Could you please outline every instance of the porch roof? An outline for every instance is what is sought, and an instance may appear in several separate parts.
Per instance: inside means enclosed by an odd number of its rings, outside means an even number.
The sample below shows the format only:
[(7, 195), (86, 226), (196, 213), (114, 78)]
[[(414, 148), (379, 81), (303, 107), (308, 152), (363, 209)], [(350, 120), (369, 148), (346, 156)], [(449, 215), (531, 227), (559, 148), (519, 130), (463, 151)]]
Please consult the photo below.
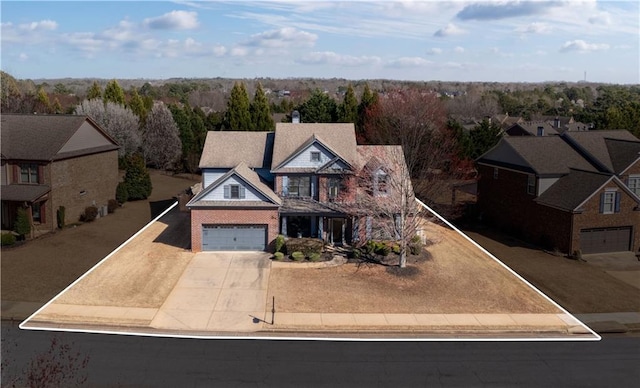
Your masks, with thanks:
[(340, 216), (345, 217), (346, 215), (337, 204), (321, 203), (312, 199), (298, 198), (284, 198), (280, 211), (280, 215), (304, 215), (327, 216)]
[(2, 185), (0, 189), (1, 191), (0, 196), (3, 201), (20, 201), (33, 202), (49, 192), (52, 189), (47, 185), (14, 184), (12, 185)]

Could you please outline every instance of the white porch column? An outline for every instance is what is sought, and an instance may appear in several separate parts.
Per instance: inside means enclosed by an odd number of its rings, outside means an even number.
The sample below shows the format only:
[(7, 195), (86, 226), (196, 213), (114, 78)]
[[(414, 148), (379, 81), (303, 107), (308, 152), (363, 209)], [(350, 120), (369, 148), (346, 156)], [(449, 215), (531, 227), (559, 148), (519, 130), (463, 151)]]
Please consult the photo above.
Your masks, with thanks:
[(285, 236), (286, 238), (287, 234), (287, 218), (286, 216), (282, 216), (281, 219), (281, 234)]

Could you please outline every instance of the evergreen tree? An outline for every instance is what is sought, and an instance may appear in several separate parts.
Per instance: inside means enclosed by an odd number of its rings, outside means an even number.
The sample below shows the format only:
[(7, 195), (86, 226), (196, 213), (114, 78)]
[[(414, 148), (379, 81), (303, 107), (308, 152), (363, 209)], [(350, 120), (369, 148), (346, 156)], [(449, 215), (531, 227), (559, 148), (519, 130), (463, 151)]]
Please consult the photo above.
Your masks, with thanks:
[[(204, 114), (201, 109), (197, 108), (192, 109), (194, 110), (190, 110), (191, 118), (191, 129), (193, 133), (195, 144), (193, 151), (199, 155), (200, 155), (203, 149), (207, 133), (207, 129), (205, 127), (205, 123), (203, 117), (196, 111), (198, 110)], [(188, 106), (185, 106), (185, 109), (188, 109)]]
[(97, 99), (101, 99), (102, 97), (102, 90), (100, 86), (97, 81), (94, 81), (91, 87), (88, 89), (87, 94), (87, 98), (88, 100)]
[(125, 96), (124, 91), (115, 79), (108, 82), (105, 88), (104, 95), (104, 99), (105, 103), (110, 101), (120, 105), (125, 105)]
[(495, 123), (489, 123), (489, 121), (485, 119), (469, 133), (471, 154), (469, 155), (471, 159), (476, 159), (497, 144), (502, 136), (502, 131), (499, 125)]
[(31, 232), (31, 227), (29, 217), (25, 208), (19, 207), (17, 211), (16, 222), (15, 220), (14, 230), (18, 235), (20, 240), (24, 240), (25, 236)]
[(358, 102), (351, 84), (349, 84), (342, 103), (339, 107), (338, 117), (338, 121), (344, 123), (357, 123), (358, 119)]
[(145, 165), (143, 157), (138, 154), (133, 154), (128, 158), (126, 170), (124, 179), (128, 200), (142, 200), (148, 198), (152, 191), (152, 185), (149, 173)]
[(365, 85), (361, 100), (358, 106), (358, 115), (356, 123), (356, 132), (357, 138), (359, 143), (364, 143), (366, 136), (365, 131), (366, 125), (366, 121), (368, 116), (367, 111), (373, 108), (373, 107), (378, 101), (378, 97), (377, 93), (372, 93), (367, 83)]
[(138, 93), (136, 88), (133, 88), (130, 100), (128, 105), (132, 112), (138, 116), (141, 122), (143, 122), (146, 116), (147, 110), (145, 106), (142, 97)]
[(320, 89), (315, 89), (312, 94), (311, 97), (297, 108), (301, 117), (301, 122), (310, 123), (333, 123), (337, 121), (337, 103)]
[(225, 130), (241, 130), (245, 131), (249, 130), (253, 130), (253, 123), (251, 119), (249, 98), (244, 83), (235, 82), (230, 98), (227, 104), (227, 109), (225, 119)]
[(176, 105), (170, 105), (169, 108), (179, 131), (179, 135), (182, 145), (182, 156), (183, 164), (187, 165), (186, 161), (191, 153), (195, 151), (196, 145), (192, 129), (191, 126), (190, 109), (187, 105), (183, 108)]
[(251, 117), (253, 122), (254, 130), (263, 131), (273, 131), (275, 128), (275, 124), (271, 115), (269, 103), (267, 98), (260, 83), (258, 83), (253, 101), (250, 106)]

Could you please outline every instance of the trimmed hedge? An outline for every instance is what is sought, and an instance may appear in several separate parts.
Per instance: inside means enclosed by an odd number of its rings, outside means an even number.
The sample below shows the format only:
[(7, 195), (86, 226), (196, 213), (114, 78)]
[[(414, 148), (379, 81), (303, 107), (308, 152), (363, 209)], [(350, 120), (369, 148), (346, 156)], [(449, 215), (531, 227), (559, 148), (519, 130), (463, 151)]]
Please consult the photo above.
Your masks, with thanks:
[(284, 254), (281, 252), (278, 252), (274, 253), (274, 259), (278, 261), (282, 261), (284, 258)]
[(295, 251), (290, 255), (292, 260), (297, 261), (303, 261), (305, 258), (305, 254), (299, 251)]
[(314, 252), (309, 255), (309, 260), (313, 262), (317, 262), (321, 261), (321, 254), (319, 253)]
[(1, 246), (9, 246), (15, 244), (16, 240), (16, 237), (11, 233), (3, 233), (0, 238), (1, 244)]
[(283, 235), (278, 235), (275, 240), (274, 245), (276, 253), (277, 252), (282, 252), (282, 249), (285, 245), (285, 236)]

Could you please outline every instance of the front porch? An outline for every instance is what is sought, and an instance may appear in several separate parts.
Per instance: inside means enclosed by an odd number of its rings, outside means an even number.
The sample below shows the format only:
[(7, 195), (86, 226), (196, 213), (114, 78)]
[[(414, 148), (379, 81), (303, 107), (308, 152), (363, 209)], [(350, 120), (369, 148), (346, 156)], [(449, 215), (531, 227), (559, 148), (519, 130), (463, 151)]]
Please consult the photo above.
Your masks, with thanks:
[(280, 234), (289, 237), (304, 237), (319, 238), (331, 245), (340, 245), (351, 244), (353, 237), (353, 225), (351, 217), (343, 212), (334, 204), (325, 204), (309, 199), (285, 199), (280, 210)]

